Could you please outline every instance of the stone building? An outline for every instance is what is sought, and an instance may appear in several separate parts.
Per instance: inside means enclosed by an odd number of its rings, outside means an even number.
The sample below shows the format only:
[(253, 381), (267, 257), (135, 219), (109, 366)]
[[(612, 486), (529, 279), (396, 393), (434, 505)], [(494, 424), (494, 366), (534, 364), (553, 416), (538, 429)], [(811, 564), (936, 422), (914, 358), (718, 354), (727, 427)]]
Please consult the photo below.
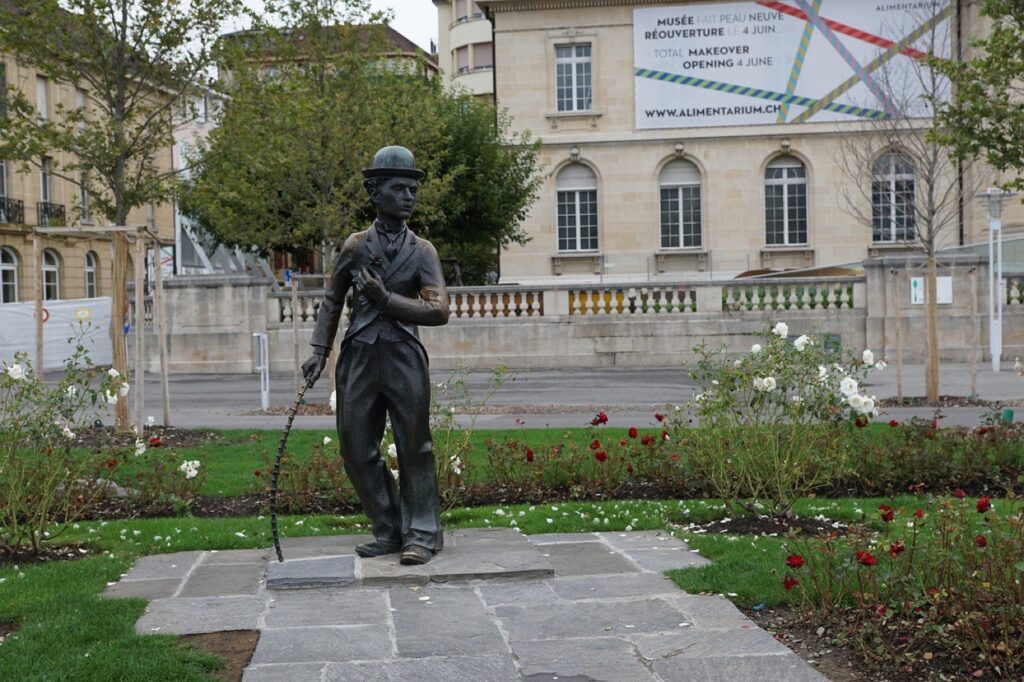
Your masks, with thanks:
[(434, 0), (438, 13), (438, 41), (437, 45), (438, 63), (445, 86), (463, 88), (476, 95), (490, 99), (494, 92), (494, 50), (490, 23), (477, 3), (472, 0)]
[[(44, 237), (40, 264), (34, 262), (32, 236), (33, 228), (103, 224), (103, 219), (91, 210), (87, 183), (73, 182), (54, 173), (68, 160), (61, 151), (42, 157), (26, 171), (13, 161), (0, 158), (0, 303), (34, 301), (34, 273), (42, 271), (44, 300), (111, 296), (112, 259), (111, 238), (103, 236)], [(41, 117), (53, 116), (58, 106), (70, 109), (89, 106), (90, 96), (83, 86), (53, 81), (13, 55), (0, 53), (0, 114), (8, 87), (17, 88), (34, 103)], [(169, 203), (134, 210), (128, 217), (131, 224), (152, 224), (162, 239), (174, 238), (173, 210)], [(158, 168), (170, 170), (172, 149), (169, 145), (155, 154)]]
[[(493, 27), (496, 103), (510, 112), (516, 128), (530, 130), (543, 141), (541, 160), (549, 177), (524, 226), (531, 240), (524, 246), (511, 246), (501, 257), (502, 283), (525, 283), (721, 279), (752, 270), (798, 269), (856, 263), (866, 258), (914, 250), (913, 225), (899, 209), (921, 184), (919, 172), (895, 148), (870, 141), (864, 120), (880, 113), (870, 102), (878, 93), (879, 64), (911, 63), (928, 37), (944, 38), (951, 58), (986, 28), (975, 2), (937, 3), (940, 23), (915, 17), (927, 3), (865, 3), (859, 0), (729, 2), (634, 0), (476, 0)], [(953, 224), (939, 239), (943, 247), (986, 241), (988, 217), (973, 193), (999, 179), (979, 170), (961, 183)], [(839, 163), (846, 142), (859, 134), (875, 156), (874, 170), (854, 182)], [(1024, 232), (1024, 209), (1017, 202), (1003, 213), (1006, 233)], [(440, 26), (442, 67), (454, 43), (445, 48), (445, 26)], [(449, 2), (438, 2), (440, 24), (446, 23)]]

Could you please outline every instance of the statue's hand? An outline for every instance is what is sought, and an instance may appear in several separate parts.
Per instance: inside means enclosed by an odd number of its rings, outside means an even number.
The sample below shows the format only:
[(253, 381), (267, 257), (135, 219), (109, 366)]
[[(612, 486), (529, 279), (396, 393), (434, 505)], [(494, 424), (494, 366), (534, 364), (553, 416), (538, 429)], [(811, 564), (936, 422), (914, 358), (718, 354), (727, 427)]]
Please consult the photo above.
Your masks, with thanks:
[(317, 381), (321, 374), (327, 363), (327, 356), (319, 353), (315, 353), (303, 363), (302, 368), (303, 375), (307, 382), (312, 386)]
[(382, 280), (367, 267), (357, 273), (355, 279), (356, 285), (359, 291), (371, 302), (379, 304), (385, 302), (390, 295)]

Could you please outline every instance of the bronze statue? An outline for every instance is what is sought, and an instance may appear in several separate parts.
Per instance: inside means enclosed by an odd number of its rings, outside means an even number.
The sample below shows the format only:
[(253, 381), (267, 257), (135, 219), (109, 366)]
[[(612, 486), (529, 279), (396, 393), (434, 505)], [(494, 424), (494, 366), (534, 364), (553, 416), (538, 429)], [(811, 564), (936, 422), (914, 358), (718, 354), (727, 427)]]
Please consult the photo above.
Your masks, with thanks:
[[(429, 423), (430, 385), (427, 352), (418, 338), (417, 325), (444, 325), (449, 319), (449, 303), (438, 253), (429, 242), (414, 235), (405, 223), (413, 209), (422, 172), (416, 168), (413, 154), (401, 146), (381, 148), (364, 174), (364, 185), (377, 211), (377, 218), (367, 230), (350, 235), (341, 249), (312, 334), (313, 355), (302, 365), (307, 381), (315, 382), (326, 365), (349, 288), (356, 287), (350, 325), (340, 345), (336, 376), (338, 433), (346, 471), (371, 522), (374, 541), (355, 548), (362, 558), (401, 552), (401, 564), (424, 564), (443, 548), (439, 495)], [(380, 450), (387, 414), (391, 418), (399, 465), (398, 490)]]

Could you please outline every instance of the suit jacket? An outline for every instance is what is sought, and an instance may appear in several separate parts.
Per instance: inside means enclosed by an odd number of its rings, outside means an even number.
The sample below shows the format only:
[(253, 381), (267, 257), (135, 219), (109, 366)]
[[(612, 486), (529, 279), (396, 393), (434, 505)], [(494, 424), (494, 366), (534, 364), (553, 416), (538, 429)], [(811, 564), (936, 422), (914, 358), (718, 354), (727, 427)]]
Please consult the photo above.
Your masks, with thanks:
[(346, 241), (337, 259), (330, 283), (325, 294), (311, 339), (311, 344), (326, 353), (332, 348), (346, 297), (357, 272), (377, 261), (383, 266), (372, 268), (381, 278), (391, 295), (383, 305), (371, 301), (359, 292), (355, 294), (351, 321), (341, 345), (341, 353), (347, 344), (370, 325), (381, 320), (387, 321), (422, 348), (417, 329), (418, 325), (439, 326), (447, 323), (450, 313), (449, 302), (439, 258), (434, 247), (408, 230), (400, 249), (390, 263), (385, 259), (382, 241), (375, 223), (368, 230), (352, 234)]

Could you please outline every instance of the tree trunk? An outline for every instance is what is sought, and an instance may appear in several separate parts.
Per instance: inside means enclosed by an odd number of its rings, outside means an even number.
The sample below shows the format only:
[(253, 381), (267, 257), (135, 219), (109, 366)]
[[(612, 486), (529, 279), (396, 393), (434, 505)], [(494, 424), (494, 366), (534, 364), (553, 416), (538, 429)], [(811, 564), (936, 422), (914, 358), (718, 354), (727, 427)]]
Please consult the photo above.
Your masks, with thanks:
[[(112, 277), (112, 302), (110, 328), (109, 332), (112, 346), (112, 365), (120, 374), (124, 381), (128, 381), (126, 343), (124, 328), (127, 311), (126, 278), (128, 255), (128, 246), (126, 236), (120, 232), (114, 232), (112, 238), (113, 254)], [(129, 431), (129, 413), (127, 400), (119, 400), (115, 406), (116, 427), (119, 432)]]
[(927, 401), (934, 403), (938, 402), (939, 392), (939, 354), (937, 328), (937, 265), (934, 255), (929, 255), (927, 262), (926, 281), (926, 333), (927, 337), (926, 350), (927, 354), (926, 363), (926, 385)]

